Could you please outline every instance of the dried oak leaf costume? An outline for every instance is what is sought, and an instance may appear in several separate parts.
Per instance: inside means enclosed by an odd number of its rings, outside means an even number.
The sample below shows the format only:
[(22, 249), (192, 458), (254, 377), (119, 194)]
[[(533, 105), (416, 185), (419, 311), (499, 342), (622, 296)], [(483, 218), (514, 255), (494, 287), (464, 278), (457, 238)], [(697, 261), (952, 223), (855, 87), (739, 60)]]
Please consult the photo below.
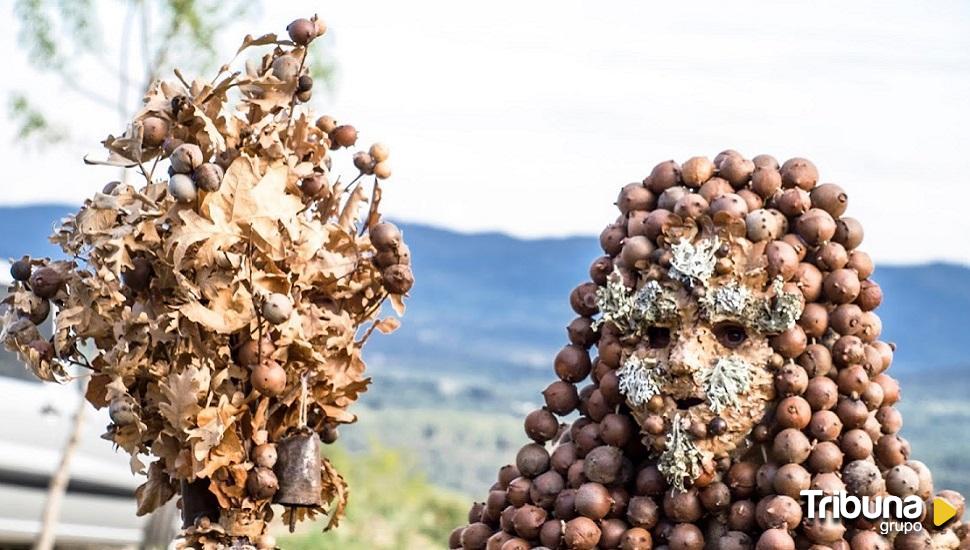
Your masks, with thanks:
[[(387, 333), (399, 326), (396, 318), (377, 319), (386, 299), (400, 316), (404, 310), (403, 297), (411, 287), (410, 254), (396, 227), (380, 221), (381, 180), (389, 175), (385, 145), (356, 150), (357, 130), (325, 116), (314, 121), (306, 104), (312, 82), (306, 74), (307, 44), (325, 28), (315, 19), (294, 21), (288, 42), (273, 35), (246, 38), (239, 52), (262, 45), (272, 50), (231, 75), (227, 65), (214, 80), (157, 82), (147, 91), (144, 106), (122, 137), (107, 137), (108, 160), (88, 162), (137, 169), (138, 185), (112, 182), (63, 222), (52, 238), (70, 259), (57, 261), (24, 258), (13, 265), (14, 284), (0, 311), (0, 338), (44, 381), (68, 379), (70, 365), (89, 370), (86, 399), (96, 407), (109, 407), (112, 423), (103, 437), (131, 454), (131, 470), (148, 475), (137, 491), (138, 515), (146, 514), (180, 493), (187, 547), (275, 547), (265, 530), (275, 502), (283, 505), (288, 524), (326, 513), (335, 526), (347, 502), (348, 489), (340, 475), (319, 451), (320, 438), (332, 443), (338, 425), (356, 421), (349, 408), (368, 385), (360, 349), (375, 329)], [(331, 171), (333, 157), (352, 156), (354, 171), (342, 179)], [(49, 340), (38, 331), (56, 305), (55, 333)]]
[[(883, 299), (868, 255), (858, 249), (864, 235), (859, 221), (845, 216), (847, 196), (837, 184), (818, 184), (818, 171), (810, 161), (796, 157), (780, 165), (768, 154), (749, 159), (727, 150), (712, 160), (697, 156), (680, 165), (671, 160), (657, 165), (643, 182), (624, 186), (616, 203), (622, 215), (599, 236), (606, 255), (592, 262), (589, 281), (574, 289), (569, 300), (578, 317), (567, 326), (569, 342), (555, 358), (556, 380), (543, 391), (546, 405), (525, 418), (525, 432), (532, 441), (518, 452), (515, 465), (503, 466), (486, 500), (471, 507), (468, 525), (453, 531), (449, 547), (469, 550), (667, 548), (672, 550), (833, 548), (838, 549), (957, 548), (966, 537), (963, 497), (951, 490), (938, 493), (959, 508), (957, 518), (938, 528), (925, 518), (921, 533), (879, 535), (877, 523), (864, 520), (806, 519), (799, 492), (814, 488), (829, 494), (918, 496), (930, 505), (934, 492), (930, 470), (910, 456), (909, 444), (900, 436), (899, 386), (887, 373), (894, 347), (880, 340), (881, 321), (874, 311)], [(568, 426), (558, 421), (575, 411), (580, 415)]]

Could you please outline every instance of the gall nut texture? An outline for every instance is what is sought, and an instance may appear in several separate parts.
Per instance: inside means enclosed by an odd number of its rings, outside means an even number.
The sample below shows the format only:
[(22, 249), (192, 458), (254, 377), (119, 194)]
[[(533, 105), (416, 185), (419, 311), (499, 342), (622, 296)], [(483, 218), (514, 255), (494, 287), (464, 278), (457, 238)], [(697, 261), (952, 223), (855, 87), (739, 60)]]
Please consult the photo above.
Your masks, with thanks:
[[(824, 521), (803, 521), (800, 492), (811, 487), (827, 494), (843, 490), (860, 497), (884, 494), (930, 498), (934, 493), (930, 471), (910, 457), (910, 445), (899, 435), (903, 417), (893, 406), (899, 399), (899, 385), (884, 372), (892, 363), (893, 346), (879, 340), (883, 325), (875, 311), (883, 300), (869, 255), (858, 249), (864, 236), (860, 222), (844, 217), (849, 199), (838, 184), (819, 184), (819, 172), (808, 159), (794, 158), (782, 164), (763, 154), (750, 160), (729, 149), (711, 160), (695, 156), (681, 165), (671, 160), (657, 165), (643, 182), (623, 185), (615, 204), (622, 215), (599, 235), (604, 254), (589, 269), (589, 282), (579, 284), (569, 297), (576, 318), (567, 327), (568, 342), (552, 363), (558, 379), (543, 392), (545, 407), (529, 415), (524, 428), (533, 441), (520, 450), (514, 475), (494, 486), (493, 512), (469, 518), (486, 524), (482, 544), (530, 542), (552, 548), (700, 548), (763, 549), (892, 547), (868, 525), (833, 525)], [(614, 271), (631, 295), (647, 281), (667, 281), (674, 254), (669, 244), (680, 236), (702, 234), (712, 228), (720, 234), (749, 241), (758, 258), (758, 269), (801, 303), (795, 325), (764, 335), (769, 348), (765, 363), (774, 381), (768, 412), (750, 428), (749, 440), (759, 451), (750, 455), (725, 453), (700, 466), (701, 473), (681, 491), (672, 490), (656, 458), (671, 446), (671, 410), (680, 410), (676, 399), (661, 392), (642, 403), (642, 418), (630, 415), (617, 373), (629, 356), (651, 339), (623, 332), (616, 324), (600, 321), (599, 291), (610, 284)], [(736, 419), (729, 414), (684, 422), (687, 437), (697, 441), (731, 435)], [(711, 270), (719, 277), (745, 266), (725, 248), (714, 250)], [(527, 532), (516, 531), (510, 518), (531, 506), (545, 509), (544, 523), (530, 522)], [(578, 419), (557, 430), (557, 422), (578, 410)]]
[(296, 44), (302, 46), (308, 45), (313, 39), (317, 37), (318, 33), (317, 25), (311, 20), (304, 18), (298, 18), (290, 23), (286, 29), (291, 40)]

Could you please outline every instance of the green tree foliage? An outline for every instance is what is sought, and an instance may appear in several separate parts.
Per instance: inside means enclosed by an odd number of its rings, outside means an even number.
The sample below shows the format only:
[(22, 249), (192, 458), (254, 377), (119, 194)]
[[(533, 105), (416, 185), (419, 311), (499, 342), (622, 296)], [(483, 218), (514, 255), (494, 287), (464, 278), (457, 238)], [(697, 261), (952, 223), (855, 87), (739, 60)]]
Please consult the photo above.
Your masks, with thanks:
[(279, 534), (279, 545), (289, 550), (398, 550), (440, 548), (444, 546), (452, 529), (456, 526), (465, 523), (468, 505), (467, 498), (431, 485), (415, 463), (408, 455), (372, 443), (368, 452), (359, 454), (327, 448), (327, 454), (341, 472), (346, 472), (351, 492), (347, 515), (336, 530), (322, 534), (317, 527), (311, 526), (309, 532), (292, 535)]

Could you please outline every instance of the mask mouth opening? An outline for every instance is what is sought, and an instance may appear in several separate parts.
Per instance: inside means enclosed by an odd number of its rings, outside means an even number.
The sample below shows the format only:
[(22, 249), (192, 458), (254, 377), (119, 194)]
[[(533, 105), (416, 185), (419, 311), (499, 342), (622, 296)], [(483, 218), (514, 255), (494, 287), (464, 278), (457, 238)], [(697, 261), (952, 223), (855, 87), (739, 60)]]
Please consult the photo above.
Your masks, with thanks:
[(690, 397), (686, 398), (678, 399), (675, 402), (679, 410), (686, 410), (694, 406), (699, 405), (704, 403), (704, 400), (698, 397)]

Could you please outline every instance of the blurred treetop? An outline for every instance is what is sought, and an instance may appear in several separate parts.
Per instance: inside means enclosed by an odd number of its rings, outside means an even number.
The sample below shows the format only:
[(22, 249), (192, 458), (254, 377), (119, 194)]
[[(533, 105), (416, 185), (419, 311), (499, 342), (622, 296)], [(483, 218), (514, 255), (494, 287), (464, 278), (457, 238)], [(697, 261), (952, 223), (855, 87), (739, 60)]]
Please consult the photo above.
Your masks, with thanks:
[[(220, 35), (234, 23), (253, 17), (259, 8), (259, 2), (241, 0), (15, 0), (14, 13), (18, 26), (18, 41), (34, 69), (56, 76), (64, 87), (90, 103), (115, 112), (121, 121), (126, 121), (138, 106), (142, 96), (151, 82), (177, 66), (187, 75), (200, 75), (215, 68)], [(46, 144), (61, 142), (69, 137), (68, 129), (53, 123), (44, 113), (44, 106), (35, 104), (25, 92), (15, 90), (8, 99), (8, 115), (16, 129), (19, 142)], [(331, 86), (335, 67), (326, 61), (319, 61), (311, 70), (314, 79)], [(96, 67), (109, 77), (93, 87), (78, 74), (81, 67)], [(106, 32), (105, 25), (114, 14), (121, 14), (121, 25), (117, 32)], [(106, 43), (107, 38), (117, 38), (117, 46)], [(108, 55), (117, 52), (117, 59), (109, 59)], [(316, 54), (314, 58), (323, 59), (327, 56)]]

